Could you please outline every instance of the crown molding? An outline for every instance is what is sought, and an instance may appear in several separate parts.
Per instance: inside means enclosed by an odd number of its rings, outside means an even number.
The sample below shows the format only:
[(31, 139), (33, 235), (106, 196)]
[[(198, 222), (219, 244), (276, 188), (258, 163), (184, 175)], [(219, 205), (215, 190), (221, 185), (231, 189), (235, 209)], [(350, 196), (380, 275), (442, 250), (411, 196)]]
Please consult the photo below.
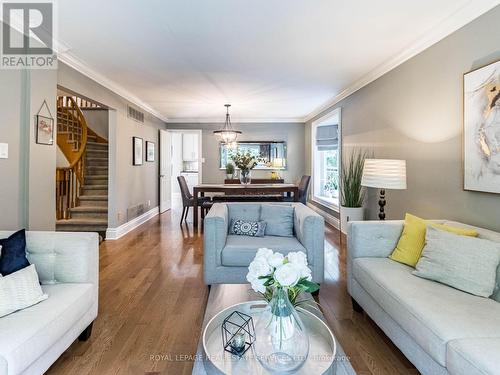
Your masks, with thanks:
[[(240, 118), (231, 116), (231, 121), (234, 125), (238, 123), (305, 123), (304, 118)], [(224, 120), (220, 117), (216, 117), (210, 118), (200, 117), (202, 118), (168, 118), (170, 119), (166, 122), (170, 124), (181, 123), (195, 123), (204, 124), (208, 123), (215, 124), (223, 124)]]
[(424, 35), (398, 54), (377, 67), (343, 90), (331, 100), (317, 108), (302, 119), (305, 122), (309, 121), (336, 104), (395, 68), (433, 45), (495, 7), (500, 4), (500, 0), (474, 0), (469, 2), (452, 14), (443, 19), (440, 23), (432, 28)]
[(57, 55), (59, 60), (84, 75), (101, 85), (147, 112), (153, 115), (164, 122), (168, 122), (170, 120), (165, 116), (129, 92), (120, 85), (97, 72), (79, 59), (73, 56), (68, 52), (64, 52)]

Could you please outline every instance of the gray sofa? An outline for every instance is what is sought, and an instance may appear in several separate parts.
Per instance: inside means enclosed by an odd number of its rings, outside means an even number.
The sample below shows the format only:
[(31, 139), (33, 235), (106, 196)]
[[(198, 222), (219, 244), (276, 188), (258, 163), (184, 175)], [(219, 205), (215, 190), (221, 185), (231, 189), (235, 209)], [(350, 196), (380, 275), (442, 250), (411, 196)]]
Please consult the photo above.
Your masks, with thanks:
[[(218, 203), (213, 205), (204, 222), (204, 280), (207, 285), (227, 283), (228, 284), (247, 283), (246, 276), (248, 272), (248, 265), (253, 259), (258, 249), (266, 247), (285, 254), (294, 251), (302, 251), (306, 253), (312, 273), (313, 282), (322, 283), (324, 276), (324, 219), (302, 203), (264, 203), (260, 204), (236, 203)], [(286, 205), (294, 207), (294, 237), (278, 237), (274, 236), (254, 237), (234, 235), (229, 234), (229, 226), (233, 218), (228, 207), (232, 205), (245, 205), (249, 208), (258, 207), (266, 204), (273, 205)], [(253, 217), (257, 221), (259, 217)]]
[[(98, 309), (98, 254), (99, 242), (97, 233), (45, 232), (33, 232), (26, 232), (27, 256), (30, 263), (35, 265), (44, 293), (48, 294), (48, 299), (25, 309), (0, 318), (0, 375), (15, 375), (19, 374), (32, 375), (43, 374), (77, 338), (84, 341), (89, 338), (93, 321), (97, 318)], [(0, 231), (0, 238), (8, 237), (12, 232)]]
[[(391, 260), (387, 258), (396, 246), (403, 228), (404, 221), (371, 222), (350, 222), (348, 229), (348, 290), (353, 299), (353, 305), (361, 307), (399, 348), (421, 373), (431, 375), (446, 374), (463, 375), (486, 374), (500, 374), (500, 266), (497, 275), (497, 287), (492, 298), (481, 298), (432, 281), (420, 278), (412, 275), (412, 268)], [(500, 242), (500, 233), (453, 222), (443, 222), (450, 225), (477, 229), (479, 237)]]

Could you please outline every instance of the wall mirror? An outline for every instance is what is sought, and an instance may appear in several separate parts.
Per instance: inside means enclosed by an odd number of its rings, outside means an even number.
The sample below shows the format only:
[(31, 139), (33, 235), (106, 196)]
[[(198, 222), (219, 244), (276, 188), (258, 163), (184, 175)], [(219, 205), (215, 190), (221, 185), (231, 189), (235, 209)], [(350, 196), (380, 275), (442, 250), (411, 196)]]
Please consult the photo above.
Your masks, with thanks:
[(225, 169), (227, 163), (232, 161), (231, 155), (237, 152), (248, 153), (256, 156), (259, 155), (265, 160), (257, 165), (254, 169), (282, 170), (286, 169), (287, 165), (286, 146), (286, 142), (258, 141), (241, 141), (234, 145), (229, 145), (224, 143), (220, 143), (220, 169)]

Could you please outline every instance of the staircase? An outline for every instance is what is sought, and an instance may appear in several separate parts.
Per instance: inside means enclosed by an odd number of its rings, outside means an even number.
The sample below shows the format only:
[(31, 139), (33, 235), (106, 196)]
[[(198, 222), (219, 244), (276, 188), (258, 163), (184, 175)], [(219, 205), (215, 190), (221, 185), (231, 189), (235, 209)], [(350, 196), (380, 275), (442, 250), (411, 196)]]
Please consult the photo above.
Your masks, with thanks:
[[(57, 175), (57, 190), (56, 195), (58, 205), (56, 227), (56, 231), (67, 231), (98, 232), (104, 238), (108, 223), (108, 145), (107, 141), (88, 128), (83, 114), (77, 105), (78, 101), (67, 97), (59, 97), (58, 102), (58, 145), (70, 163), (70, 168), (58, 168)], [(87, 137), (79, 136), (85, 132)], [(80, 150), (82, 155), (77, 156)]]

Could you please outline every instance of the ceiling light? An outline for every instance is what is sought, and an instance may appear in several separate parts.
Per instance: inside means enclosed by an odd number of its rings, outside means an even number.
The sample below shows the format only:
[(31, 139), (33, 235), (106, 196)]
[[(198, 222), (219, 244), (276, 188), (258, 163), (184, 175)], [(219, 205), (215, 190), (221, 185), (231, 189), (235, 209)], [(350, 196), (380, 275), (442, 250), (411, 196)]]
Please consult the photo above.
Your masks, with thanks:
[(223, 129), (214, 131), (214, 134), (219, 135), (221, 138), (223, 142), (228, 144), (236, 141), (238, 134), (241, 134), (241, 131), (234, 130), (231, 123), (229, 111), (230, 104), (225, 104), (226, 110), (227, 110), (226, 115), (225, 123)]

